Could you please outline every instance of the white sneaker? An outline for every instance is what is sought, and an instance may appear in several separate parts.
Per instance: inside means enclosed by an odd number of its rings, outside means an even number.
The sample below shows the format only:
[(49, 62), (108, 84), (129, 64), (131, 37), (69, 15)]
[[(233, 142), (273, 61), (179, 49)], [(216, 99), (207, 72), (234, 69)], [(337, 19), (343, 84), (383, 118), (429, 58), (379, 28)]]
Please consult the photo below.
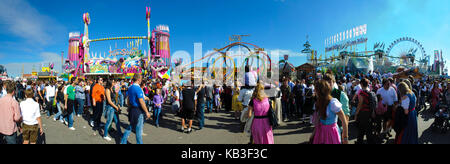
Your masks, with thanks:
[(73, 131), (76, 129), (73, 127), (68, 128)]
[(68, 125), (67, 121), (64, 120), (64, 124), (67, 125)]
[(54, 119), (52, 120), (56, 122), (56, 118), (52, 118)]
[(64, 121), (62, 120), (59, 121), (63, 124), (64, 124)]
[(77, 117), (81, 117), (81, 115), (77, 115)]
[(94, 127), (94, 122), (92, 120), (89, 125), (92, 127)]
[(111, 141), (112, 139), (108, 136), (102, 138), (106, 140), (108, 141)]

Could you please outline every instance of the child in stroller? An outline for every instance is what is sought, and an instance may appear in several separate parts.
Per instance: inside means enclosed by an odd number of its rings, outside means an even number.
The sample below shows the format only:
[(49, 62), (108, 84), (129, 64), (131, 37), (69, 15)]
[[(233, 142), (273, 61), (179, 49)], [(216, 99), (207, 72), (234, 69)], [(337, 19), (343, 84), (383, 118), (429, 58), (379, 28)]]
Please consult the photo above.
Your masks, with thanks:
[(440, 96), (440, 100), (437, 105), (437, 111), (434, 116), (436, 118), (431, 126), (432, 127), (434, 131), (441, 130), (439, 131), (443, 134), (447, 132), (450, 128), (449, 105), (450, 105), (443, 96)]

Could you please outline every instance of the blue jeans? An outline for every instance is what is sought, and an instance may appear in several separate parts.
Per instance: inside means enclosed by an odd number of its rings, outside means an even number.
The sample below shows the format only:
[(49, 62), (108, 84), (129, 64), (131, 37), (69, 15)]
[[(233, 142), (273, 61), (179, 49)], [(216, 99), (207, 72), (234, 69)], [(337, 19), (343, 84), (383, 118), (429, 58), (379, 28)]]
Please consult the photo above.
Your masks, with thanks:
[[(118, 99), (120, 107), (123, 107), (124, 99), (124, 95), (123, 94), (119, 94), (118, 97), (119, 101)], [(121, 93), (120, 91), (119, 93)]]
[(154, 111), (153, 109), (154, 113), (155, 125), (159, 125), (159, 119), (161, 111), (161, 107), (156, 107), (155, 105)]
[(199, 124), (199, 128), (202, 129), (204, 125), (204, 113), (205, 103), (199, 103), (201, 104), (197, 104), (197, 111), (199, 115), (198, 114)]
[[(136, 126), (135, 133), (136, 131), (136, 138), (137, 144), (143, 144), (142, 135), (143, 131), (144, 115), (142, 114), (140, 114), (138, 118), (138, 122)], [(125, 130), (125, 131), (121, 140), (121, 144), (127, 144), (127, 140), (132, 130), (132, 125), (129, 125)]]
[(77, 114), (79, 115), (83, 114), (84, 106), (85, 99), (83, 99), (77, 98), (76, 101), (78, 105)]
[(1, 140), (4, 136), (5, 138), (6, 144), (17, 144), (17, 132), (12, 133), (14, 134), (7, 136), (9, 135), (4, 135), (0, 133), (0, 138)]
[(107, 119), (106, 121), (104, 133), (104, 137), (107, 137), (108, 135), (108, 131), (111, 125), (112, 125), (112, 121), (114, 120), (114, 122), (116, 125), (116, 129), (119, 133), (121, 137), (122, 133), (120, 126), (120, 122), (118, 113), (116, 113), (116, 110), (112, 107), (108, 105), (107, 104), (106, 111)]
[(69, 128), (73, 127), (73, 116), (75, 112), (75, 103), (74, 105), (75, 101), (74, 100), (70, 100), (70, 98), (67, 102), (67, 107), (68, 115), (66, 117), (66, 121), (68, 122), (68, 126)]
[(59, 101), (57, 104), (58, 113), (55, 114), (54, 119), (58, 120), (56, 119), (58, 119), (62, 121), (63, 119), (62, 112)]
[(211, 113), (212, 113), (213, 105), (213, 99), (211, 99), (207, 98), (206, 100), (206, 104), (207, 110)]
[(73, 116), (74, 112), (73, 112), (69, 114), (68, 114), (65, 119), (68, 123), (68, 127), (71, 128), (69, 127), (73, 127)]
[[(106, 111), (105, 113), (106, 109), (106, 101), (103, 101), (103, 107), (102, 114), (106, 120)], [(99, 120), (99, 122), (100, 122), (100, 121)]]
[(180, 107), (180, 102), (178, 101), (174, 101), (176, 102), (172, 103), (172, 111), (173, 113), (177, 113), (179, 111)]

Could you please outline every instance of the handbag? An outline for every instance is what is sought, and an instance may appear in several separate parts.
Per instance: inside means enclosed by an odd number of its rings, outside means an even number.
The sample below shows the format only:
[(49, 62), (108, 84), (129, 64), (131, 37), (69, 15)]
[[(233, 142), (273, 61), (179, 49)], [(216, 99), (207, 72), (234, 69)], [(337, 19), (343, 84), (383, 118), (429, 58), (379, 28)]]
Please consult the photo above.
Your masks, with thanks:
[(57, 102), (56, 104), (56, 97), (55, 99), (54, 97), (52, 106), (55, 107), (56, 107)]
[(278, 121), (278, 119), (274, 110), (273, 109), (272, 105), (272, 101), (269, 100), (269, 105), (270, 103), (269, 108), (268, 114), (270, 125), (273, 127), (271, 128), (275, 128), (279, 126)]

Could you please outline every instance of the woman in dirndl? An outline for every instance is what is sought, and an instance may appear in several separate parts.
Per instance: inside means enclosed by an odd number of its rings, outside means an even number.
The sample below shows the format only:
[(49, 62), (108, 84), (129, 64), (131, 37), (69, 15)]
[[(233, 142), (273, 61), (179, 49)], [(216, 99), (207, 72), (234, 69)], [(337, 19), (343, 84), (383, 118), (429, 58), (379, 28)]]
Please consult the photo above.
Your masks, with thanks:
[[(315, 84), (315, 91), (317, 98), (317, 100), (315, 104), (316, 110), (314, 114), (314, 118), (315, 128), (313, 134), (310, 139), (313, 144), (348, 144), (348, 123), (344, 113), (342, 109), (342, 104), (336, 99), (331, 97), (331, 92), (332, 88), (325, 80), (321, 80)], [(341, 135), (339, 131), (337, 124), (338, 117), (341, 121), (343, 130)]]
[[(418, 131), (417, 112), (415, 109), (416, 101), (416, 97), (409, 87), (405, 82), (401, 82), (398, 87), (399, 92), (401, 97), (400, 104), (402, 108), (398, 108), (403, 109), (407, 119), (403, 120), (406, 121), (404, 129), (400, 131), (400, 132), (396, 137), (396, 144), (418, 144)], [(400, 112), (402, 111), (398, 111), (396, 112)]]

